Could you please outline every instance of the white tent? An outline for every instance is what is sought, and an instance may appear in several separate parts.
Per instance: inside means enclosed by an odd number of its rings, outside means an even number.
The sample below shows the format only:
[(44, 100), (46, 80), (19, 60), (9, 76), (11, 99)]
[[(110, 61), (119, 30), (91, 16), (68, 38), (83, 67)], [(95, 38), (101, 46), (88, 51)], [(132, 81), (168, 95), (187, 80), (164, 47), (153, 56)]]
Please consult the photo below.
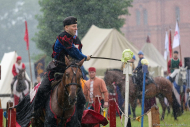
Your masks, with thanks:
[[(1, 61), (1, 73), (0, 88), (0, 94), (11, 94), (11, 83), (13, 79), (12, 69), (13, 65), (16, 61), (17, 56), (18, 56), (16, 52), (14, 50), (13, 52), (5, 53)], [(2, 98), (0, 97), (2, 104), (2, 108), (6, 108), (6, 102), (12, 99), (9, 97), (4, 97)], [(28, 75), (26, 73), (26, 77), (29, 79)]]
[[(83, 48), (82, 50), (84, 54), (88, 55), (92, 55), (95, 57), (106, 57), (110, 58), (121, 59), (123, 50), (127, 49), (131, 49), (132, 53), (133, 52), (137, 59), (135, 63), (137, 65), (138, 58), (137, 57), (138, 51), (131, 43), (127, 41), (125, 37), (115, 29), (105, 29), (99, 28), (93, 25), (92, 25), (88, 32), (87, 33), (82, 40)], [(86, 69), (93, 66), (94, 67), (96, 67), (98, 76), (99, 75), (104, 75), (103, 72), (107, 69), (114, 68), (121, 69), (121, 64), (123, 64), (119, 61), (106, 60), (98, 59), (91, 59), (91, 60), (84, 63), (84, 66)], [(158, 64), (145, 55), (145, 58), (149, 61), (150, 65), (151, 71), (161, 66)]]
[(166, 61), (162, 55), (155, 47), (150, 41), (149, 37), (148, 35), (147, 40), (145, 44), (142, 48), (141, 51), (143, 51), (144, 54), (150, 58), (163, 67), (164, 71), (167, 71), (167, 65)]

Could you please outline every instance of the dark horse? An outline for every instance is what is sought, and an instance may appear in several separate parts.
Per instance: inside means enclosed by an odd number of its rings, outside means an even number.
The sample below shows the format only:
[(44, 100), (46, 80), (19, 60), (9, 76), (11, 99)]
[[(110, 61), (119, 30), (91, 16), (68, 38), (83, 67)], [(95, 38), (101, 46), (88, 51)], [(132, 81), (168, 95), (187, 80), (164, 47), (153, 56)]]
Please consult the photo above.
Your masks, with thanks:
[[(16, 82), (14, 82), (12, 87), (11, 85), (12, 93), (16, 96), (14, 97), (18, 97), (19, 98), (19, 102), (28, 94), (30, 89), (30, 85), (28, 81), (26, 80), (25, 73), (25, 69), (20, 69), (18, 74), (17, 76), (17, 80), (14, 81)], [(15, 98), (15, 105), (19, 104), (18, 103)]]
[[(166, 107), (163, 100), (162, 98), (165, 97), (167, 98), (169, 103), (173, 110), (174, 115), (174, 119), (177, 119), (178, 114), (177, 113), (180, 109), (177, 103), (177, 101), (173, 92), (171, 82), (163, 77), (155, 77), (154, 80), (154, 85), (153, 83), (146, 85), (146, 89), (145, 98), (147, 98), (158, 97), (162, 106), (164, 105), (166, 109)], [(104, 79), (108, 89), (111, 92), (113, 92), (114, 86), (113, 88), (112, 84), (114, 81), (118, 87), (119, 86), (123, 97), (125, 97), (125, 76), (124, 76), (122, 71), (120, 70), (115, 69), (111, 70), (107, 70), (105, 73), (105, 75)], [(139, 98), (138, 91), (138, 90), (135, 84), (133, 83), (132, 78), (131, 76), (129, 79), (129, 102), (131, 105), (134, 119), (136, 116), (135, 112), (136, 104), (136, 99)], [(163, 108), (162, 116), (161, 118), (164, 119), (165, 113), (165, 109), (164, 110)]]
[[(51, 100), (50, 103), (51, 109), (57, 117), (57, 122), (59, 126), (65, 127), (65, 126), (67, 119), (69, 119), (75, 111), (75, 105), (77, 98), (77, 94), (81, 88), (80, 81), (81, 76), (82, 78), (82, 73), (80, 69), (84, 61), (84, 59), (82, 60), (78, 63), (71, 63), (65, 56), (65, 62), (67, 67), (64, 74), (59, 74), (62, 76), (61, 81), (52, 91), (52, 93), (50, 96)], [(32, 121), (32, 126), (38, 127), (42, 127), (44, 126), (44, 118), (40, 117), (35, 117)], [(48, 113), (47, 113), (49, 109), (48, 110), (46, 105), (46, 111), (41, 114), (45, 115), (45, 120), (46, 122), (46, 117), (48, 117)], [(78, 121), (76, 121), (75, 123), (77, 126)], [(42, 118), (43, 120), (41, 120)], [(51, 122), (50, 120), (49, 122)], [(74, 122), (73, 120), (72, 122)]]

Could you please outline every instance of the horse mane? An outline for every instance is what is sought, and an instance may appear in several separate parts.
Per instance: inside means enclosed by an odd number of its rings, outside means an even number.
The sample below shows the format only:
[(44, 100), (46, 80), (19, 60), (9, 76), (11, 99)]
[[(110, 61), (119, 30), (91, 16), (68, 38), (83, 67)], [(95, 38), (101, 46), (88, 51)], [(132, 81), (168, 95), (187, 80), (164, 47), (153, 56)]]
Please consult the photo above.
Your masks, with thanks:
[(109, 69), (106, 71), (113, 71), (120, 72), (124, 72), (122, 70), (118, 69)]
[(72, 59), (71, 61), (70, 59), (70, 65), (74, 65), (80, 62), (81, 61)]

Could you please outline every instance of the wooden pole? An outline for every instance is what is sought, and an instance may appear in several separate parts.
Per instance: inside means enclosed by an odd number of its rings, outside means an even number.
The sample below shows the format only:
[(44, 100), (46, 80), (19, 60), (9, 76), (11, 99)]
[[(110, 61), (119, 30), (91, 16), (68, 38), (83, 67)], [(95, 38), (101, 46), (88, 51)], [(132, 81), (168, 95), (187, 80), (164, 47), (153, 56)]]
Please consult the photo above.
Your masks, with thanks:
[(169, 72), (168, 63), (168, 55), (167, 58), (167, 77), (169, 75), (168, 70)]
[[(145, 87), (146, 75), (148, 72), (148, 66), (147, 65), (143, 65), (143, 69), (142, 67), (143, 71), (143, 84), (142, 97), (142, 110), (141, 108), (142, 112), (141, 110), (141, 115), (144, 115), (144, 107), (145, 93)], [(143, 119), (144, 121), (144, 116), (142, 116), (141, 121), (141, 127), (143, 127), (143, 121), (144, 123)]]
[[(124, 68), (123, 73), (124, 74), (126, 75), (125, 84), (125, 120), (124, 127), (126, 127), (128, 122), (128, 110), (129, 96), (129, 71), (130, 63), (125, 63), (125, 68), (124, 66), (123, 70)], [(132, 71), (132, 68), (131, 69)]]
[(8, 109), (8, 127), (16, 127), (16, 108), (11, 108), (13, 109)]
[(0, 110), (2, 108), (1, 99), (0, 100)]
[(116, 127), (116, 105), (114, 100), (112, 99), (110, 99), (109, 102), (110, 118), (110, 127)]
[(30, 55), (30, 51), (28, 46), (28, 54), (29, 62), (30, 72), (30, 76), (32, 85), (30, 86), (33, 86), (33, 82), (32, 73), (31, 64)]
[(181, 50), (181, 45), (179, 45), (180, 58), (180, 59), (183, 64), (182, 60), (183, 62)]
[(0, 127), (4, 127), (3, 118), (3, 111), (1, 103), (1, 98), (0, 101)]
[[(100, 96), (96, 96), (95, 99), (95, 103), (94, 110), (98, 113), (100, 113), (101, 108), (99, 111), (99, 108), (100, 104), (99, 105)], [(98, 124), (93, 127), (100, 127), (100, 125)]]
[[(182, 53), (181, 53), (181, 44), (180, 44), (180, 40), (179, 40), (179, 53), (180, 53), (180, 60), (181, 60), (181, 62), (184, 60), (182, 59)], [(178, 28), (179, 28), (179, 22), (177, 18)], [(181, 39), (179, 38), (179, 39)]]

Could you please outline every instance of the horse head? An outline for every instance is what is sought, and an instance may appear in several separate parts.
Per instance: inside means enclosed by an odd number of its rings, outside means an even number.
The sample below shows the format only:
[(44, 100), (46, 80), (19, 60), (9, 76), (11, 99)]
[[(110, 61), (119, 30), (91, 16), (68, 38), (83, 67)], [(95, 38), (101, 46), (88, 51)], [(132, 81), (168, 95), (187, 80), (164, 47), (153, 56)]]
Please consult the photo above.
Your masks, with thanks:
[(19, 72), (17, 76), (18, 82), (17, 83), (16, 90), (19, 92), (21, 92), (25, 90), (26, 89), (25, 76), (25, 69), (19, 69)]
[(108, 91), (111, 93), (113, 93), (115, 88), (115, 86), (113, 85), (119, 86), (121, 89), (124, 83), (125, 85), (125, 79), (124, 75), (123, 75), (121, 70), (115, 69), (111, 69), (113, 70), (107, 70), (105, 73), (104, 79), (105, 83), (107, 86)]
[(25, 69), (18, 69), (19, 71), (18, 75), (18, 79), (22, 80), (25, 76)]
[(74, 62), (70, 62), (66, 56), (65, 59), (65, 63), (67, 67), (64, 74), (63, 75), (63, 79), (62, 79), (64, 87), (65, 93), (67, 94), (68, 98), (69, 104), (72, 105), (76, 102), (77, 98), (77, 94), (80, 90), (81, 89), (80, 80), (82, 76), (82, 72), (80, 68), (82, 66), (85, 59), (82, 60), (78, 63)]
[(187, 67), (183, 68), (185, 67), (180, 67), (180, 71), (179, 72), (182, 82), (182, 83), (186, 85), (187, 81), (186, 78), (187, 80)]

